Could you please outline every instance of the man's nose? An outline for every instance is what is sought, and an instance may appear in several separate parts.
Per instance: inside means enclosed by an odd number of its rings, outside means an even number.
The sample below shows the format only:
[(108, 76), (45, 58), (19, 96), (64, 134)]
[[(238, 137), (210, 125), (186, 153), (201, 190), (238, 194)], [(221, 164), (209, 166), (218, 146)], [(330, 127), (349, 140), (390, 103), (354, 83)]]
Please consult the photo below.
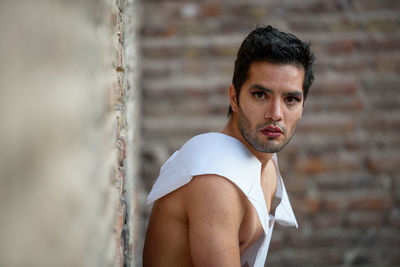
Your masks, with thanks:
[(283, 119), (282, 104), (280, 100), (276, 99), (270, 102), (265, 114), (265, 118), (269, 120), (278, 121), (282, 120)]

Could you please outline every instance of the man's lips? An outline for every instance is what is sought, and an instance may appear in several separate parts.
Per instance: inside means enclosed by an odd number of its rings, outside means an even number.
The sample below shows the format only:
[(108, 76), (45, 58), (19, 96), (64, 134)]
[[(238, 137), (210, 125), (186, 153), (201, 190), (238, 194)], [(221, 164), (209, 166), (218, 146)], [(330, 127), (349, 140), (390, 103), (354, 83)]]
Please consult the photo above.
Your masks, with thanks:
[(262, 133), (268, 137), (272, 138), (276, 138), (282, 135), (283, 132), (282, 131), (279, 127), (269, 126), (267, 126), (261, 130)]

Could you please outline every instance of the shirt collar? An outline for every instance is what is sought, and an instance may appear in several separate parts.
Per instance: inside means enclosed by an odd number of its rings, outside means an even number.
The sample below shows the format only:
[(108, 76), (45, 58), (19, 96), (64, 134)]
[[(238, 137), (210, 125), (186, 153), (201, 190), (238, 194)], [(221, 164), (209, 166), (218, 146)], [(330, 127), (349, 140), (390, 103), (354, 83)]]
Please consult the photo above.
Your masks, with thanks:
[(276, 154), (275, 154), (271, 157), (274, 162), (276, 168), (277, 174), (277, 178), (278, 182), (277, 184), (276, 197), (281, 198), (281, 202), (276, 209), (275, 214), (275, 220), (281, 225), (285, 226), (289, 226), (298, 228), (298, 224), (295, 217), (293, 210), (290, 203), (289, 198), (284, 185), (283, 180), (280, 173)]

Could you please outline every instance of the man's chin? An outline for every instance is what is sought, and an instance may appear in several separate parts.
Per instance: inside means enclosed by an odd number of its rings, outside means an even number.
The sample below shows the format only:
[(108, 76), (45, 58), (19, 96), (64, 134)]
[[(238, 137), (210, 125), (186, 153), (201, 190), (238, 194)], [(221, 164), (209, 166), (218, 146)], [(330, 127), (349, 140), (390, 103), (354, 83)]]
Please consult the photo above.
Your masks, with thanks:
[(268, 141), (262, 144), (259, 144), (255, 147), (254, 148), (258, 151), (264, 153), (277, 153), (281, 151), (287, 144), (289, 142), (285, 142), (285, 140), (281, 141), (275, 140), (268, 140)]
[(277, 144), (267, 144), (269, 145), (264, 144), (262, 145), (257, 145), (253, 146), (258, 152), (265, 153), (276, 153), (282, 150), (284, 148), (281, 145)]
[(283, 148), (284, 147), (271, 147), (267, 148), (263, 148), (259, 150), (256, 150), (262, 153), (267, 153), (271, 154), (272, 153), (276, 153), (280, 152)]

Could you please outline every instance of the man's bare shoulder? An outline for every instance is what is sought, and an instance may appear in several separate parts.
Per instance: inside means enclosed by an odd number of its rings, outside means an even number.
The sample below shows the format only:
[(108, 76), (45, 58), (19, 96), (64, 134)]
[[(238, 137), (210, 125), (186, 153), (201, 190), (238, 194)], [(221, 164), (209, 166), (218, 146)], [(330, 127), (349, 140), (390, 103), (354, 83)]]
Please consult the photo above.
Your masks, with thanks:
[(202, 175), (194, 176), (188, 184), (179, 188), (156, 201), (153, 209), (166, 215), (169, 217), (175, 217), (174, 214), (183, 219), (183, 214), (186, 217), (195, 213), (211, 214), (218, 211), (220, 214), (230, 212), (229, 216), (237, 216), (242, 217), (244, 213), (246, 205), (246, 198), (242, 191), (235, 184), (225, 177), (213, 174)]
[(240, 229), (246, 210), (245, 196), (237, 186), (228, 179), (217, 175), (200, 175), (193, 178), (191, 182), (185, 187), (185, 206), (189, 222), (189, 239), (191, 251), (191, 255), (194, 265), (203, 266), (239, 266), (240, 262), (239, 233)]
[(240, 220), (243, 218), (246, 206), (246, 198), (242, 191), (233, 182), (226, 178), (215, 174), (208, 174), (204, 175), (199, 175), (192, 178), (191, 182), (186, 185), (183, 193), (184, 205), (187, 210), (187, 213), (192, 216), (205, 216), (218, 215), (221, 217), (228, 216), (232, 219), (236, 218)]
[(145, 266), (159, 266), (163, 264), (174, 266), (190, 266), (191, 261), (194, 265), (211, 266), (236, 266), (240, 262), (238, 233), (245, 213), (245, 196), (237, 186), (226, 178), (216, 175), (202, 175), (193, 177), (190, 182), (158, 200), (154, 204), (146, 238), (144, 253)]

